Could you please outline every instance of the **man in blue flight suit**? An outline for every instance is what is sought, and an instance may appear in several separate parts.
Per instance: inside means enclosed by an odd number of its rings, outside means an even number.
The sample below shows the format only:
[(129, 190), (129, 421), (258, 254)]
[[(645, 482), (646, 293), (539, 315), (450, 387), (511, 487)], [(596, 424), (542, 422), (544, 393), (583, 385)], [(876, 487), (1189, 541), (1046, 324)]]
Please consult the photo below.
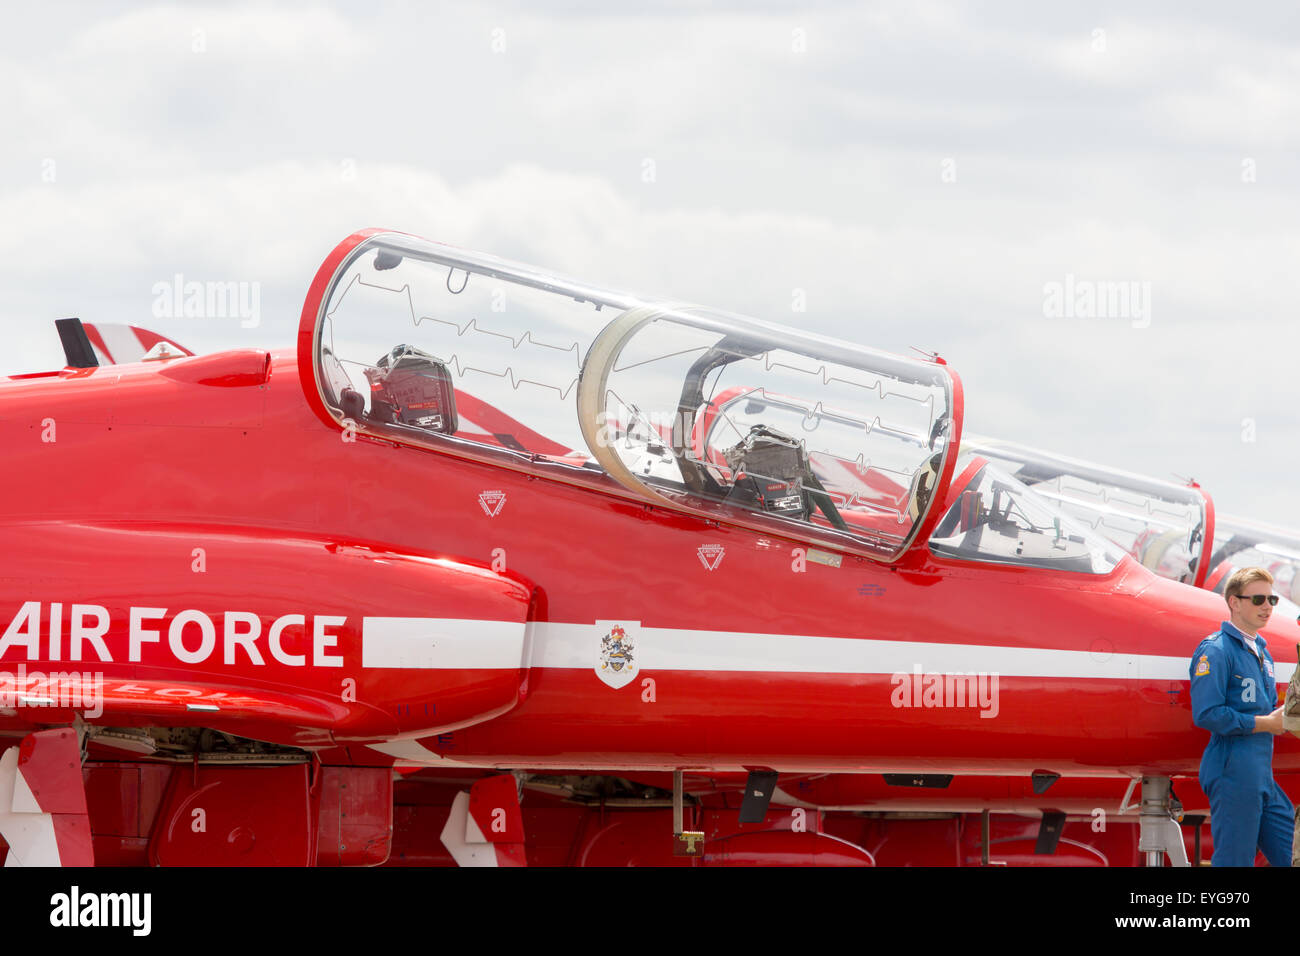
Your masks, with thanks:
[(1200, 642), (1190, 664), (1193, 722), (1213, 734), (1200, 762), (1199, 781), (1210, 802), (1214, 866), (1253, 866), (1258, 847), (1272, 866), (1290, 866), (1295, 808), (1272, 776), (1273, 735), (1284, 732), (1273, 661), (1258, 631), (1267, 623), (1278, 598), (1272, 594), (1272, 576), (1261, 568), (1242, 568), (1231, 574), (1224, 591), (1231, 617), (1218, 631)]

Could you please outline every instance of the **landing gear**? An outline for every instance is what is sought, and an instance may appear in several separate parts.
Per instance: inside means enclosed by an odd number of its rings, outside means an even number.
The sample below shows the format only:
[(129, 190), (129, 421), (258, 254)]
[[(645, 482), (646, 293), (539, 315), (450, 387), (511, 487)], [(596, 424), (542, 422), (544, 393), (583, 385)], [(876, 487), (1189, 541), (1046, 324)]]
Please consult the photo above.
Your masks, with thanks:
[(703, 856), (704, 831), (685, 831), (683, 823), (683, 772), (675, 769), (673, 776), (672, 818), (674, 835), (673, 852), (675, 856)]
[(1160, 867), (1165, 865), (1164, 860), (1167, 854), (1171, 866), (1188, 867), (1189, 863), (1179, 821), (1182, 815), (1182, 806), (1173, 794), (1170, 778), (1163, 776), (1145, 776), (1141, 780), (1142, 798), (1139, 820), (1140, 831), (1139, 842), (1139, 851), (1145, 855), (1145, 864), (1150, 867)]

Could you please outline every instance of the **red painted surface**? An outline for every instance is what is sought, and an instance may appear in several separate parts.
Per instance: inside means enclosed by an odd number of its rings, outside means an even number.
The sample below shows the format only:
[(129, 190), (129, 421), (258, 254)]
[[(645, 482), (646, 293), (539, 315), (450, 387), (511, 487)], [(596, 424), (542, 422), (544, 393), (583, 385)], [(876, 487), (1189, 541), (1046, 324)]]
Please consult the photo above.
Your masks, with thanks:
[[(373, 543), (263, 527), (90, 519), (83, 522), (0, 523), (0, 550), (21, 549), (27, 576), (20, 601), (5, 600), (0, 605), (15, 612), (32, 601), (44, 608), (40, 639), (43, 662), (25, 663), (28, 671), (102, 674), (105, 716), (96, 722), (114, 725), (203, 726), (281, 744), (322, 747), (350, 739), (381, 740), (405, 731), (458, 724), (515, 706), (524, 674), (520, 668), (436, 672), (361, 666), (359, 647), (364, 616), (476, 617), (524, 622), (530, 598), (528, 587), (483, 567), (438, 556), (403, 554)], [(213, 637), (203, 658), (185, 667), (168, 639), (170, 626), (182, 611), (196, 611), (212, 624)], [(111, 625), (99, 641), (112, 660), (106, 662), (90, 640), (79, 644), (81, 661), (70, 661), (72, 604), (103, 608)], [(231, 613), (256, 614), (259, 638), (252, 644), (261, 663), (235, 638), (225, 617)], [(50, 606), (63, 604), (62, 660), (50, 661)], [(152, 634), (133, 643), (129, 632), (133, 606), (162, 610), (141, 624)], [(196, 655), (205, 648), (199, 625), (190, 625), (182, 632), (181, 647)], [(23, 714), (46, 716), (40, 709), (18, 710), (16, 717), (0, 717), (0, 729), (24, 726)], [(288, 620), (278, 644), (287, 665), (268, 646), (275, 621)], [(322, 629), (335, 643), (317, 647), (316, 622), (326, 617), (338, 620)], [(104, 553), (130, 556), (117, 568), (103, 564)], [(203, 571), (196, 571), (195, 549), (202, 549)], [(216, 711), (192, 711), (195, 704), (220, 708)], [(322, 665), (321, 660), (340, 656), (343, 663)], [(343, 682), (350, 678), (356, 685), (347, 696)], [(16, 648), (3, 661), (12, 668)]]
[[(1142, 654), (1183, 660), (1224, 615), (1220, 597), (1160, 579), (1128, 559), (1104, 577), (935, 558), (925, 545), (926, 534), (963, 488), (948, 472), (915, 544), (892, 566), (847, 553), (840, 565), (791, 574), (790, 552), (807, 542), (631, 500), (603, 474), (553, 480), (543, 465), (508, 468), (366, 436), (346, 443), (311, 381), (314, 317), (336, 266), (368, 234), (361, 232), (330, 253), (309, 290), (297, 352), (246, 350), (167, 362), (0, 380), (0, 443), (6, 450), (7, 493), (0, 497), (0, 553), (10, 571), (0, 578), (0, 629), (32, 601), (43, 609), (32, 660), (10, 646), (0, 665), (95, 670), (105, 677), (105, 713), (90, 722), (110, 726), (201, 726), (323, 753), (416, 736), (425, 750), (474, 767), (634, 774), (679, 768), (725, 773), (756, 765), (791, 773), (878, 771), (1008, 774), (1046, 767), (1061, 773), (1195, 774), (1207, 737), (1191, 723), (1187, 679), (1145, 678), (1140, 669), (1110, 678), (1001, 676), (998, 719), (982, 719), (977, 708), (896, 708), (891, 675), (750, 669), (742, 646), (734, 670), (647, 669), (656, 693), (606, 687), (589, 667), (525, 666), (423, 670), (365, 666), (360, 648), (364, 617), (415, 617), (589, 625), (598, 620), (636, 620), (645, 628), (789, 635), (795, 660), (799, 635), (1009, 649), (1049, 649), (1108, 659)], [(150, 859), (169, 862), (312, 861), (317, 849), (304, 768), (203, 768), (203, 798), (231, 811), (248, 802), (219, 840), (193, 838), (186, 815), (198, 791), (175, 772), (153, 829), (143, 828), (145, 776), (122, 774), (118, 805), (102, 790), (87, 791), (109, 829), (95, 833), (111, 858), (128, 859), (151, 832)], [(228, 612), (248, 612), (263, 628), (290, 614), (305, 618), (284, 640), (289, 653), (312, 659), (311, 619), (335, 616), (339, 665), (255, 663), (237, 647), (227, 661), (221, 627)], [(164, 633), (184, 609), (202, 614), (217, 626), (217, 649), (198, 663), (180, 662), (164, 637), (130, 656), (131, 608), (165, 609), (151, 624)], [(85, 640), (80, 660), (71, 660), (67, 618), (74, 604), (105, 609), (107, 661)], [(0, 718), (0, 731), (18, 735), (71, 717), (71, 711), (21, 709)], [(1300, 626), (1274, 619), (1267, 634), (1281, 671), (1294, 664)], [(595, 837), (551, 838), (542, 823), (538, 858), (570, 857)], [(439, 855), (400, 806), (393, 824), (423, 860)], [(1277, 740), (1276, 769), (1300, 772), (1300, 745), (1286, 736)], [(704, 579), (695, 551), (704, 542), (724, 546), (727, 558)], [(48, 611), (57, 602), (65, 614), (61, 653), (51, 653)], [(476, 503), (484, 489), (501, 490), (509, 503), (493, 518)], [(736, 859), (779, 853), (775, 843), (756, 851), (734, 843)], [(348, 859), (377, 863), (378, 849), (348, 850)], [(508, 555), (508, 572), (491, 570), (496, 548)], [(57, 441), (42, 441), (48, 420), (57, 426)], [(195, 549), (202, 549), (207, 568), (195, 571)], [(961, 384), (952, 373), (959, 422)]]
[(305, 866), (314, 862), (316, 829), (312, 826), (307, 764), (279, 767), (218, 767), (206, 766), (173, 772), (152, 832), (149, 849), (149, 864), (160, 866)]
[[(18, 747), (17, 775), (23, 782), (42, 813), (51, 815), (59, 864), (68, 867), (92, 866), (94, 862), (92, 837), (84, 791), (80, 785), (81, 761), (76, 732), (69, 728), (37, 731), (24, 737)], [(15, 806), (17, 810), (18, 794), (15, 790)]]
[[(672, 855), (671, 812), (665, 808), (625, 809), (574, 806), (526, 789), (521, 818), (527, 865), (807, 865), (980, 866), (980, 815), (973, 813), (938, 813), (930, 820), (772, 805), (763, 824), (738, 823), (739, 782), (731, 774), (687, 779), (687, 789), (705, 803), (686, 810), (686, 826), (706, 833), (705, 857), (693, 859)], [(395, 807), (388, 769), (321, 767), (312, 812), (316, 815), (317, 865), (455, 865), (438, 839), (454, 794), (475, 784), (475, 778), (422, 770), (397, 783)], [(1110, 812), (1099, 818), (1082, 810), (1067, 823), (1055, 854), (1046, 857), (1033, 854), (1040, 819), (1031, 808), (1039, 805), (1073, 812), (1067, 794), (1083, 807), (1091, 797), (1115, 798), (1113, 781), (1059, 780), (1047, 798), (1020, 794), (1022, 814), (991, 813), (992, 865), (1141, 865), (1135, 818)], [(95, 861), (100, 866), (150, 866), (149, 837), (167, 838), (155, 827), (171, 778), (192, 775), (191, 766), (152, 763), (91, 761), (84, 770)], [(848, 777), (856, 786), (826, 788), (847, 778), (838, 775), (816, 780), (812, 794), (861, 797), (873, 775)], [(953, 781), (967, 800), (987, 799), (1000, 788), (1012, 792), (1006, 777), (992, 780)], [(1195, 782), (1181, 779), (1176, 786), (1189, 815), (1203, 811)], [(1207, 816), (1201, 824), (1201, 860), (1209, 860), (1213, 847)], [(926, 812), (916, 799), (898, 798), (894, 811)], [(790, 844), (749, 838), (767, 832), (791, 833)], [(1195, 857), (1194, 830), (1188, 821), (1183, 830), (1189, 860)], [(254, 778), (245, 790), (268, 800), (267, 790)], [(640, 775), (639, 781), (655, 787), (665, 782), (655, 775)], [(797, 825), (805, 835), (825, 835), (826, 840), (807, 839), (794, 833)], [(1282, 777), (1281, 782), (1292, 793), (1293, 778)]]
[(323, 767), (318, 769), (317, 842), (316, 866), (372, 866), (384, 863), (390, 854), (393, 822), (393, 773), (387, 768), (357, 767)]
[(149, 840), (174, 766), (158, 763), (108, 763), (91, 760), (82, 768), (90, 822), (94, 837), (95, 859), (98, 866), (147, 866)]
[[(779, 782), (781, 792), (773, 798), (776, 805), (803, 805), (828, 811), (863, 812), (905, 811), (910, 812), (966, 812), (987, 809), (1008, 814), (1053, 810), (1081, 816), (1095, 816), (1102, 810), (1108, 820), (1115, 820), (1127, 793), (1130, 807), (1140, 802), (1140, 787), (1129, 792), (1129, 778), (1060, 778), (1041, 794), (1035, 793), (1030, 777), (972, 775), (954, 777), (946, 787), (905, 786), (891, 785), (879, 774), (830, 774)], [(1173, 778), (1174, 792), (1185, 813), (1209, 815), (1209, 804), (1194, 775)], [(1284, 773), (1275, 777), (1293, 802), (1300, 801), (1300, 774)]]
[(470, 790), (469, 814), (485, 839), (490, 843), (522, 844), (524, 840), (524, 828), (517, 793), (517, 782), (513, 775), (506, 774), (486, 777), (476, 782)]
[(37, 732), (23, 738), (19, 746), (18, 769), (41, 809), (44, 813), (83, 815), (87, 813), (85, 795), (80, 787), (69, 786), (69, 779), (75, 783), (80, 774), (80, 751), (75, 730), (69, 728)]
[[(268, 624), (280, 610), (349, 616), (338, 643), (347, 671), (387, 701), (411, 700), (410, 728), (423, 720), (421, 697), (460, 683), (473, 692), (485, 676), (441, 671), (425, 693), (418, 684), (430, 675), (368, 674), (360, 667), (359, 612), (498, 617), (502, 601), (525, 611), (526, 580), (546, 597), (531, 610), (535, 619), (578, 622), (618, 616), (658, 627), (724, 626), (735, 630), (1182, 657), (1223, 617), (1220, 597), (1159, 579), (1127, 559), (1111, 575), (1099, 577), (936, 559), (921, 545), (893, 568), (850, 557), (839, 569), (815, 567), (793, 587), (788, 556), (796, 541), (762, 545), (756, 535), (608, 496), (412, 449), (367, 442), (346, 445), (307, 414), (286, 356), (271, 375), (262, 427), (201, 429), (77, 423), (108, 412), (63, 379), (0, 385), (18, 492), (0, 503), (0, 547), (23, 558), (33, 577), (4, 583), (0, 606), (9, 618), (27, 601), (101, 604), (112, 613), (109, 647), (126, 646), (126, 608), (133, 604), (220, 612), (250, 607)], [(890, 769), (989, 772), (1034, 770), (1196, 772), (1206, 735), (1191, 725), (1186, 681), (1001, 677), (1001, 717), (989, 722), (970, 709), (902, 710), (891, 707), (888, 675), (657, 671), (653, 706), (631, 690), (612, 692), (587, 669), (533, 669), (528, 699), (497, 719), (422, 743), (457, 760), (507, 767), (638, 768), (770, 766), (792, 771)], [(346, 736), (349, 723), (371, 728), (372, 740), (386, 736), (364, 693), (355, 705), (338, 702), (336, 672), (215, 660), (200, 670), (152, 658), (135, 665), (104, 664), (106, 678), (205, 689), (208, 685), (242, 689), (251, 700), (240, 721), (296, 707), (295, 732)], [(132, 480), (107, 484), (89, 499), (59, 480), (94, 469), (107, 455), (124, 462), (157, 462), (172, 478), (145, 490)], [(467, 570), (488, 563), (494, 546), (507, 549), (510, 576), (480, 572), (482, 587), (451, 596), (447, 588), (415, 585), (429, 553)], [(193, 415), (174, 404), (172, 418), (215, 420), (227, 390), (190, 386)], [(695, 586), (696, 547), (705, 540), (724, 544), (728, 555), (704, 589)], [(1300, 627), (1275, 619), (1268, 628), (1279, 665), (1292, 664)], [(121, 407), (137, 378), (148, 393), (155, 373), (148, 365), (113, 371)], [(511, 504), (489, 519), (475, 501), (484, 487), (504, 489)], [(1275, 767), (1300, 770), (1300, 747), (1280, 737)], [(37, 424), (47, 414), (63, 420), (57, 445), (41, 444)], [(636, 589), (589, 570), (593, 567), (625, 568), (639, 579)], [(210, 460), (255, 461), (260, 465), (217, 477)], [(207, 576), (190, 570), (195, 547), (208, 549)], [(584, 528), (582, 549), (559, 546), (575, 526)], [(133, 721), (126, 699), (105, 722)], [(20, 719), (1, 718), (10, 729), (29, 729)]]

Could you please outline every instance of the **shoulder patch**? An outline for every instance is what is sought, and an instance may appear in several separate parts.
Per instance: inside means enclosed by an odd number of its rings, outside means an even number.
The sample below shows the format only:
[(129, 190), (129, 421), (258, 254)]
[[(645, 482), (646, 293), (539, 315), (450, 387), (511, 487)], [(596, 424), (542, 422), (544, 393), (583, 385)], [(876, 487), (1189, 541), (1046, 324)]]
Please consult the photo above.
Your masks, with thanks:
[(1195, 672), (1195, 676), (1204, 676), (1210, 674), (1210, 668), (1207, 654), (1201, 654), (1198, 660)]

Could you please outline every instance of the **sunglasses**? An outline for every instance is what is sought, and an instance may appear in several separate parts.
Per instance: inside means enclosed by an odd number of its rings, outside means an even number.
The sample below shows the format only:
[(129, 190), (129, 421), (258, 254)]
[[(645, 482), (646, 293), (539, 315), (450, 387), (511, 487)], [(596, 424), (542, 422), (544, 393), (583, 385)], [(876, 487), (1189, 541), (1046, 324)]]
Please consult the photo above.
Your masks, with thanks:
[(1279, 600), (1278, 596), (1274, 594), (1266, 595), (1257, 594), (1248, 596), (1242, 595), (1234, 595), (1244, 601), (1249, 601), (1256, 606), (1262, 606), (1266, 600), (1270, 606), (1276, 606)]

